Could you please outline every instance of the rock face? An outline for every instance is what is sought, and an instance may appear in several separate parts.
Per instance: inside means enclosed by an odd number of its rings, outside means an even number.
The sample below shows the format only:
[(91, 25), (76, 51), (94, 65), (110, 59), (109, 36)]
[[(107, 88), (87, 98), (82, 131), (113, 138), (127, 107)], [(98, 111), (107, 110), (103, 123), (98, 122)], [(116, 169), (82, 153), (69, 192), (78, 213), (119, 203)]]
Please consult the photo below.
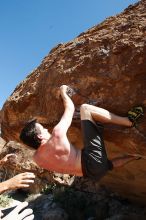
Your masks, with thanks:
[[(129, 6), (124, 12), (115, 17), (110, 17), (100, 24), (95, 26), (68, 43), (58, 45), (50, 51), (50, 53), (45, 57), (40, 66), (33, 71), (28, 77), (17, 86), (13, 93), (5, 103), (2, 110), (2, 137), (6, 140), (19, 140), (19, 133), (25, 122), (30, 119), (36, 117), (51, 130), (54, 125), (58, 122), (63, 112), (63, 105), (61, 100), (57, 98), (57, 90), (62, 84), (66, 84), (76, 89), (77, 93), (72, 97), (77, 109), (83, 103), (88, 103), (105, 108), (113, 112), (125, 117), (127, 112), (132, 106), (141, 105), (146, 109), (146, 61), (146, 1), (142, 0), (133, 6)], [(110, 173), (100, 183), (105, 184), (118, 192), (131, 198), (139, 199), (141, 201), (146, 201), (145, 195), (146, 191), (145, 185), (146, 179), (146, 160), (143, 159), (138, 161), (132, 162), (126, 166)], [(105, 137), (108, 155), (111, 158), (122, 153), (138, 153), (146, 156), (146, 117), (144, 116), (138, 128), (128, 128), (110, 125), (105, 126)], [(80, 127), (80, 122), (74, 120), (68, 134), (71, 142), (81, 148), (82, 146)]]

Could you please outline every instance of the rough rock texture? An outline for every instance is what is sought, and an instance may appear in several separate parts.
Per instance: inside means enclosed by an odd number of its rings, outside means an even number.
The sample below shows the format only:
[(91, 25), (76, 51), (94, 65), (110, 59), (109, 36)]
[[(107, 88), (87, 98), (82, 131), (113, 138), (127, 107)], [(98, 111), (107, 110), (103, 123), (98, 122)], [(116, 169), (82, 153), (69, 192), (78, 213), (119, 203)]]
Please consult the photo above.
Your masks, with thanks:
[(15, 192), (7, 194), (12, 197), (10, 198), (15, 198), (15, 200), (12, 200), (8, 207), (18, 204), (19, 200), (24, 201), (24, 200), (29, 202), (29, 207), (33, 208), (34, 214), (34, 220), (94, 220), (146, 220), (146, 207), (139, 205), (135, 205), (126, 200), (121, 198), (115, 194), (105, 190), (104, 188), (97, 193), (88, 193), (83, 191), (79, 191), (71, 187), (63, 187), (57, 188), (53, 188), (53, 190), (51, 193), (49, 192), (38, 194), (32, 194), (28, 196), (24, 193), (20, 195), (20, 191)]
[(6, 143), (6, 141), (2, 138), (0, 136), (0, 153), (2, 149)]
[[(78, 93), (72, 97), (77, 108), (83, 103), (87, 102), (107, 109), (124, 117), (128, 110), (133, 106), (141, 104), (146, 110), (146, 61), (146, 1), (143, 0), (133, 6), (129, 6), (124, 12), (115, 17), (110, 17), (100, 24), (95, 26), (68, 43), (60, 44), (51, 50), (49, 54), (44, 59), (40, 66), (33, 71), (25, 80), (18, 85), (13, 93), (5, 103), (2, 110), (2, 137), (7, 140), (18, 140), (20, 130), (26, 121), (31, 118), (36, 117), (50, 129), (58, 122), (63, 112), (63, 105), (61, 100), (57, 98), (57, 90), (60, 85), (67, 84), (78, 90)], [(124, 195), (146, 202), (146, 190), (145, 186), (146, 178), (146, 160), (140, 160), (131, 163), (120, 169), (112, 172), (104, 178), (101, 182)], [(146, 117), (144, 116), (138, 128), (126, 128), (114, 126), (105, 126), (105, 136), (107, 149), (109, 158), (125, 152), (146, 155)], [(70, 141), (80, 147), (82, 147), (80, 128), (80, 123), (74, 120), (68, 134)]]

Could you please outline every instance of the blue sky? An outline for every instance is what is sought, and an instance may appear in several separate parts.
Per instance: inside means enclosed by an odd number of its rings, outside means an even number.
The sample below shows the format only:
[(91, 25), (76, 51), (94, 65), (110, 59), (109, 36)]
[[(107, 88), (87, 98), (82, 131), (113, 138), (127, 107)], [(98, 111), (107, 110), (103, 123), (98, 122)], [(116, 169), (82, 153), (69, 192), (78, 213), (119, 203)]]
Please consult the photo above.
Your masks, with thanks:
[(62, 43), (70, 41), (82, 32), (101, 22), (108, 17), (118, 14), (131, 4), (138, 2), (138, 0), (0, 0), (0, 93), (0, 110), (6, 100), (11, 94), (17, 85), (35, 68), (40, 64), (42, 60), (49, 52), (53, 47), (62, 42)]

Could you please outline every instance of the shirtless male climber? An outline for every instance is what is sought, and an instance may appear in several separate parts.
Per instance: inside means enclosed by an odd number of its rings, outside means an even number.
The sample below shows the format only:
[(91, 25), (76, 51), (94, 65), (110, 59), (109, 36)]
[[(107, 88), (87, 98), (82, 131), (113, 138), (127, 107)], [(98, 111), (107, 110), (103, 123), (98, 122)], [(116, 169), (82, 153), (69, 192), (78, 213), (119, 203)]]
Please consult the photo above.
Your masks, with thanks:
[[(132, 160), (137, 159), (136, 157), (128, 155), (110, 160), (108, 160), (107, 155), (105, 149), (103, 137), (103, 125), (100, 123), (111, 123), (124, 126), (131, 127), (134, 123), (127, 117), (121, 117), (111, 113), (107, 110), (87, 104), (82, 104), (80, 108), (81, 125), (83, 137), (84, 148), (81, 150), (73, 146), (69, 141), (67, 137), (67, 132), (71, 124), (75, 109), (74, 105), (71, 99), (68, 94), (69, 87), (63, 84), (60, 88), (60, 93), (63, 100), (65, 110), (58, 124), (56, 125), (51, 133), (39, 123), (35, 120), (28, 122), (22, 130), (20, 136), (20, 138), (23, 142), (31, 147), (37, 149), (33, 157), (35, 162), (41, 167), (50, 171), (54, 171), (60, 173), (68, 174), (87, 177), (94, 180), (98, 180), (106, 174), (110, 170), (116, 167), (119, 167)], [(138, 107), (138, 114), (132, 111), (132, 117), (137, 120), (141, 115), (142, 111), (143, 111), (141, 107)]]

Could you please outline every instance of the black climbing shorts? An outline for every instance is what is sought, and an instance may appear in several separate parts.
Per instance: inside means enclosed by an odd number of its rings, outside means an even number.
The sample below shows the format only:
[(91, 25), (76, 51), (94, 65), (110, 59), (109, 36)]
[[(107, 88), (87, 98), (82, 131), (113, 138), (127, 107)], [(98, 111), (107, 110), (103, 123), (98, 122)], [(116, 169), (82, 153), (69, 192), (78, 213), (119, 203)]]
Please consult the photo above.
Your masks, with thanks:
[(82, 150), (81, 156), (81, 160), (83, 176), (97, 181), (98, 180), (106, 174), (108, 170), (112, 170), (113, 168), (112, 162), (109, 160), (108, 160), (105, 148), (103, 137), (103, 130), (104, 128), (102, 124), (98, 122), (97, 121), (95, 125), (92, 121), (88, 120), (81, 120), (81, 126), (83, 135), (83, 139), (84, 147)]

